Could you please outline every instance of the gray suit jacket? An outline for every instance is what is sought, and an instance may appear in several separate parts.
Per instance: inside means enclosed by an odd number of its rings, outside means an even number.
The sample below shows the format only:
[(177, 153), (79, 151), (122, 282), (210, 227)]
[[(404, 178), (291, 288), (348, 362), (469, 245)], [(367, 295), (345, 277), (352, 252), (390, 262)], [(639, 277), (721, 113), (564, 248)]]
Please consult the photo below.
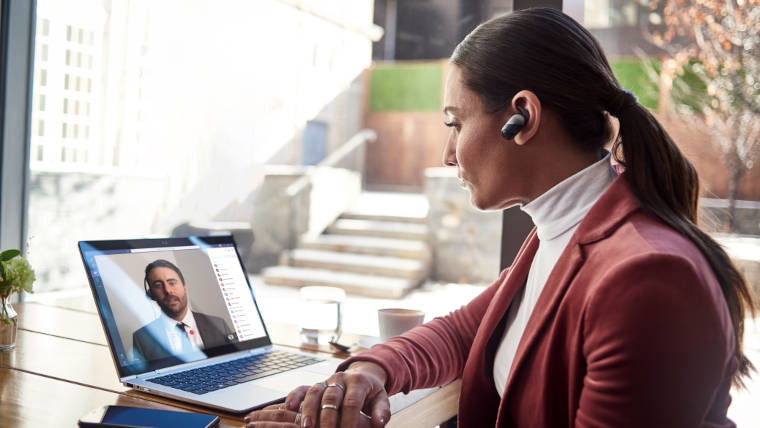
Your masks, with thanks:
[[(161, 317), (142, 327), (133, 333), (133, 346), (135, 357), (149, 361), (177, 355), (171, 349), (168, 335), (165, 328), (166, 322)], [(237, 336), (222, 318), (197, 312), (192, 312), (194, 318), (205, 349), (211, 348), (233, 342)]]

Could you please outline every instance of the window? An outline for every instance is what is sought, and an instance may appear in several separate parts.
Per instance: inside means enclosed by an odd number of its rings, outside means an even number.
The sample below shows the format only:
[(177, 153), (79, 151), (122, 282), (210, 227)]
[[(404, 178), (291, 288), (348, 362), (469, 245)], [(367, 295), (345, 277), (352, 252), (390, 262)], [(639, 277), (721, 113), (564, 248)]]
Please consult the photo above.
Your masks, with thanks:
[[(372, 27), (372, 0), (352, 0), (350, 17), (317, 3), (303, 11), (279, 0), (233, 3), (199, 0), (177, 14), (177, 3), (116, 0), (73, 0), (66, 3), (67, 13), (61, 15), (58, 0), (37, 0), (37, 57), (47, 56), (49, 67), (42, 69), (43, 60), (36, 63), (38, 80), (33, 92), (39, 104), (33, 115), (38, 126), (31, 139), (37, 155), (31, 157), (31, 175), (39, 187), (30, 187), (31, 200), (42, 205), (29, 208), (30, 260), (38, 270), (38, 292), (84, 286), (76, 252), (76, 241), (85, 235), (109, 238), (171, 234), (173, 229), (184, 222), (208, 222), (219, 218), (216, 212), (233, 200), (253, 193), (264, 181), (262, 164), (301, 164), (301, 135), (307, 122), (333, 104), (360, 111), (362, 91), (347, 91), (371, 63), (371, 40), (356, 27)], [(358, 122), (330, 118), (326, 147), (333, 149), (341, 145), (360, 129)], [(314, 44), (320, 71), (333, 67), (334, 73), (323, 73), (317, 83), (301, 71), (302, 57), (281, 52), (298, 52), (305, 43)], [(78, 191), (64, 196), (44, 195), (45, 182), (70, 173), (64, 171), (77, 171), (88, 176), (65, 176)], [(87, 224), (88, 229), (51, 227), (43, 211), (57, 203), (61, 224)], [(329, 60), (337, 37), (349, 40), (350, 53), (340, 63)], [(232, 219), (248, 220), (252, 206), (247, 206)], [(251, 40), (273, 40), (253, 50)], [(275, 58), (271, 66), (262, 67), (262, 58)], [(146, 200), (136, 207), (134, 195)], [(87, 213), (73, 207), (87, 205)]]
[(618, 28), (661, 25), (663, 21), (662, 15), (665, 2), (659, 2), (657, 6), (653, 11), (649, 9), (648, 1), (626, 0), (585, 0), (584, 3), (585, 12), (584, 17), (584, 25), (591, 30), (598, 29)]

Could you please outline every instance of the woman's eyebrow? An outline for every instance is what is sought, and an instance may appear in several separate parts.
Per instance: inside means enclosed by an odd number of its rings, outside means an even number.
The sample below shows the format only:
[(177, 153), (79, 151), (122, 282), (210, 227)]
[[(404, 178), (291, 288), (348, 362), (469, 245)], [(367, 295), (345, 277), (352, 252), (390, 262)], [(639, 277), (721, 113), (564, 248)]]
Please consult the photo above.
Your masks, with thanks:
[(459, 111), (459, 108), (454, 106), (447, 106), (443, 108), (443, 113), (447, 114), (452, 113)]

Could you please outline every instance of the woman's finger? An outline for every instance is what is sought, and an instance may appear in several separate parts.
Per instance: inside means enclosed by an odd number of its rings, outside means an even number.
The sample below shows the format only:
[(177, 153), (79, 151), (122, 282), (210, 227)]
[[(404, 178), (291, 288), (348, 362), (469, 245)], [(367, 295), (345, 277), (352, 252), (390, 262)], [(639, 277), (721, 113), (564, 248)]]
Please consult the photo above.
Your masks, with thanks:
[(365, 405), (365, 402), (370, 388), (368, 384), (361, 382), (347, 382), (347, 390), (343, 398), (341, 413), (341, 427), (351, 427), (362, 426), (363, 419), (368, 419), (367, 415), (362, 413), (362, 409)]
[(381, 389), (372, 396), (368, 398), (369, 414), (371, 417), (372, 428), (382, 428), (387, 424), (391, 416), (389, 399), (385, 389)]
[(283, 426), (297, 426), (296, 424), (300, 422), (301, 415), (297, 412), (275, 407), (270, 409), (270, 405), (268, 408), (250, 413), (245, 419), (247, 426), (267, 427), (272, 426), (280, 426), (278, 424), (286, 424)]
[(301, 418), (301, 428), (312, 428), (316, 427), (319, 419), (319, 415), (322, 396), (327, 386), (326, 382), (319, 382), (308, 389), (302, 403), (301, 410), (302, 417)]
[(292, 423), (282, 422), (275, 422), (265, 421), (263, 422), (251, 422), (246, 425), (247, 428), (294, 428), (300, 426)]
[(298, 387), (289, 393), (285, 401), (285, 407), (289, 410), (298, 410), (301, 404), (305, 397), (308, 390), (311, 386), (305, 385)]
[(346, 387), (344, 384), (343, 373), (340, 372), (335, 374), (328, 379), (326, 388), (321, 400), (320, 409), (319, 424), (320, 428), (331, 428), (338, 427), (343, 410), (342, 407), (343, 399)]

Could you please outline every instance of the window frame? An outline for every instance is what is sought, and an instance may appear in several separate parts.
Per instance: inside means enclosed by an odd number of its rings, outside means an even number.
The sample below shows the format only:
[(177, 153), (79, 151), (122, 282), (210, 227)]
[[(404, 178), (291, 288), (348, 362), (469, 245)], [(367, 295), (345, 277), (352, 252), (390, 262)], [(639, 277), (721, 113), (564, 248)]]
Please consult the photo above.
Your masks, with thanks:
[(26, 253), (29, 166), (31, 127), (32, 91), (34, 63), (34, 48), (36, 9), (36, 0), (0, 0), (0, 102), (2, 106), (0, 110), (0, 249), (17, 248)]

